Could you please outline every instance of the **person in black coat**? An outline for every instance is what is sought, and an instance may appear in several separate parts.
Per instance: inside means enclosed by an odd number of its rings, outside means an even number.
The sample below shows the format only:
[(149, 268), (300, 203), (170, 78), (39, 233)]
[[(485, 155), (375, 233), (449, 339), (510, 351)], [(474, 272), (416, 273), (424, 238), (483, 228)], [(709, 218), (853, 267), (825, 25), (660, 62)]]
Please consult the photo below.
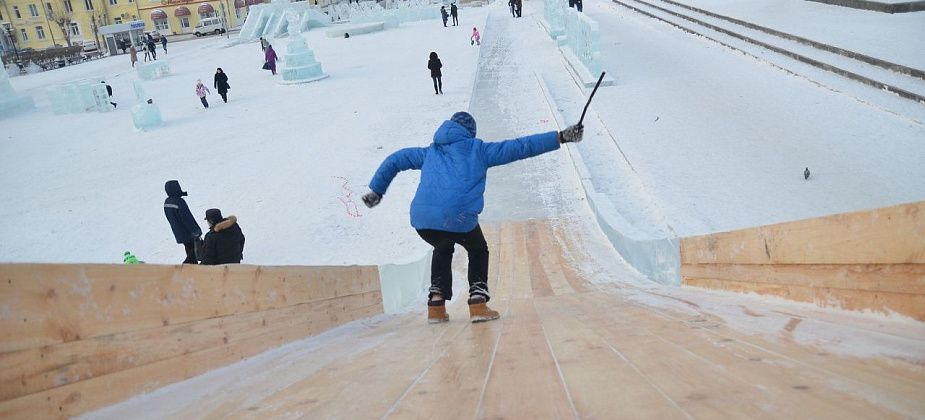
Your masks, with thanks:
[(458, 26), (458, 9), (455, 3), (451, 3), (451, 7), (450, 11), (453, 21), (453, 26)]
[(168, 196), (164, 203), (164, 212), (178, 244), (183, 244), (187, 255), (184, 264), (197, 264), (197, 259), (195, 253), (194, 241), (202, 235), (202, 231), (195, 219), (192, 215), (185, 201), (182, 197), (188, 195), (181, 188), (177, 180), (166, 181), (165, 190)]
[(435, 94), (442, 94), (442, 71), (441, 73), (442, 64), (436, 52), (431, 52), (429, 56), (428, 67), (430, 71), (434, 86)]
[[(109, 97), (111, 98), (113, 94), (113, 91), (110, 85), (106, 84), (105, 81), (101, 81), (101, 84), (104, 84), (105, 86)], [(114, 108), (117, 107), (117, 103), (111, 101), (110, 103)]]
[(447, 27), (447, 23), (449, 15), (445, 8), (445, 6), (441, 6), (440, 11), (444, 27)]
[(240, 263), (243, 258), (243, 251), (245, 239), (235, 216), (223, 217), (219, 209), (208, 209), (206, 213), (206, 219), (211, 229), (205, 236), (202, 255), (202, 265), (235, 264)]
[(228, 78), (221, 68), (217, 68), (214, 78), (214, 87), (218, 92), (222, 98), (225, 103), (227, 103), (227, 92), (230, 88), (230, 85), (228, 83)]

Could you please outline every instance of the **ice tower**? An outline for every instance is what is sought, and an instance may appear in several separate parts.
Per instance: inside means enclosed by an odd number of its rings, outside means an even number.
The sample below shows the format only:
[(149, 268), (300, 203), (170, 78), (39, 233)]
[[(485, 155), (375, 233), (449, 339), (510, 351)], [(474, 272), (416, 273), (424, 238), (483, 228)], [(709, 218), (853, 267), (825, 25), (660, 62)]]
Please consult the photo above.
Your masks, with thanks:
[(29, 96), (17, 96), (11, 85), (7, 71), (0, 71), (0, 99), (0, 118), (11, 115), (17, 112), (34, 108), (34, 104), (33, 99)]
[(297, 13), (287, 13), (285, 16), (289, 23), (290, 35), (284, 62), (286, 64), (282, 70), (283, 81), (281, 83), (287, 84), (304, 83), (315, 81), (328, 77), (328, 75), (323, 73), (321, 65), (315, 58), (314, 54), (302, 36), (298, 24), (300, 17)]

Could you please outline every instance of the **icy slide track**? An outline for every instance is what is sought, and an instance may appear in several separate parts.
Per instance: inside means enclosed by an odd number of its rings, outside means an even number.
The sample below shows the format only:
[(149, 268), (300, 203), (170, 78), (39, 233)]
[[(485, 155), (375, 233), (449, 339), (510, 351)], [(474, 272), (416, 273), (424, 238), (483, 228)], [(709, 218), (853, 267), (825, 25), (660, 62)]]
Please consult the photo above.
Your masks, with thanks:
[[(196, 268), (231, 294), (220, 294), (179, 283), (162, 295), (157, 288), (146, 290), (157, 298), (130, 309), (203, 300), (186, 312), (160, 319), (156, 311), (141, 314), (157, 323), (136, 333), (89, 336), (74, 335), (81, 327), (118, 328), (121, 309), (110, 316), (38, 332), (57, 336), (58, 343), (43, 343), (25, 352), (5, 352), (4, 397), (25, 386), (34, 391), (24, 398), (0, 401), (0, 418), (51, 418), (85, 413), (87, 418), (589, 418), (915, 418), (925, 416), (925, 331), (920, 322), (832, 311), (763, 298), (655, 285), (622, 262), (593, 220), (569, 156), (562, 151), (499, 169), (491, 173), (484, 223), (492, 255), (492, 305), (504, 314), (499, 322), (469, 324), (463, 299), (450, 304), (451, 323), (426, 326), (420, 309), (401, 315), (368, 315), (380, 311), (373, 270), (365, 268), (232, 267)], [(504, 37), (512, 22), (503, 13), (490, 18), (486, 41), (471, 107), (486, 138), (509, 136), (526, 128), (508, 126), (505, 121), (546, 121), (545, 129), (553, 129), (555, 119), (531, 70), (513, 66), (501, 48), (521, 49), (518, 40)], [(92, 291), (82, 283), (64, 290), (31, 290), (27, 302), (54, 313), (56, 299)], [(148, 393), (88, 414), (113, 394), (134, 386)], [(174, 356), (118, 373), (87, 378), (88, 371), (133, 365), (171, 352)], [(181, 321), (210, 309), (241, 313), (241, 318), (211, 318), (196, 324)], [(12, 374), (30, 368), (9, 357), (56, 358), (42, 371)], [(275, 279), (275, 287), (244, 288), (260, 275)], [(100, 314), (106, 300), (95, 300), (78, 307), (90, 314)], [(198, 375), (202, 366), (252, 356), (248, 359)], [(293, 273), (305, 269), (322, 280), (312, 287)], [(484, 94), (494, 89), (535, 92), (517, 97)], [(464, 279), (465, 253), (459, 252), (455, 269), (457, 279)], [(94, 294), (120, 293), (131, 297), (132, 290), (92, 288)], [(255, 350), (294, 339), (316, 334), (260, 354)], [(2, 312), (5, 325), (20, 325), (19, 321)], [(170, 385), (164, 377), (193, 378)], [(360, 319), (319, 334), (323, 330), (353, 319)]]

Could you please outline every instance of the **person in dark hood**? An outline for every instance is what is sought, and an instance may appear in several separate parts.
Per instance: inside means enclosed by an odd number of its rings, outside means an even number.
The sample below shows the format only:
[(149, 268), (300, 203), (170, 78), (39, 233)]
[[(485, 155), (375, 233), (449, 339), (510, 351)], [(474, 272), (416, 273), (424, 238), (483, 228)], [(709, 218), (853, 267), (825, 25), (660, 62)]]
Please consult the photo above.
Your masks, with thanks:
[(208, 209), (206, 213), (206, 220), (210, 228), (204, 239), (202, 261), (202, 265), (239, 264), (243, 258), (243, 251), (245, 238), (235, 216), (223, 217), (220, 209)]
[(445, 322), (449, 319), (445, 309), (445, 301), (452, 298), (452, 260), (455, 244), (461, 245), (468, 252), (469, 308), (471, 322), (481, 322), (499, 318), (499, 313), (486, 307), (490, 298), (488, 286), (488, 246), (479, 224), (479, 215), (483, 209), (487, 169), (559, 149), (561, 144), (582, 141), (584, 127), (578, 123), (560, 132), (552, 131), (499, 142), (486, 142), (476, 137), (476, 122), (468, 112), (458, 112), (440, 126), (433, 137), (433, 143), (426, 147), (413, 147), (402, 149), (388, 156), (380, 166), (369, 183), (370, 191), (361, 198), (369, 208), (378, 205), (393, 179), (401, 171), (412, 169), (421, 170), (420, 181), (410, 208), (411, 223), (421, 238), (433, 247), (431, 277), (428, 304), (428, 323)]
[(452, 17), (453, 25), (454, 26), (458, 26), (458, 10), (457, 6), (454, 1), (451, 5), (450, 13)]
[(430, 52), (428, 64), (428, 68), (430, 72), (433, 81), (435, 92), (435, 94), (442, 94), (442, 71), (441, 73), (442, 64), (436, 52)]
[(184, 264), (197, 264), (197, 258), (195, 252), (194, 241), (202, 236), (202, 231), (195, 219), (192, 215), (186, 202), (182, 197), (187, 196), (187, 192), (182, 191), (179, 182), (175, 180), (166, 181), (165, 188), (167, 195), (164, 204), (164, 212), (178, 244), (183, 244), (187, 255)]
[(227, 75), (223, 72), (222, 68), (217, 68), (214, 78), (214, 87), (218, 92), (222, 98), (223, 102), (227, 103), (227, 93), (230, 88)]
[(441, 6), (440, 11), (444, 27), (447, 27), (447, 23), (449, 16), (448, 12), (446, 11), (445, 6)]

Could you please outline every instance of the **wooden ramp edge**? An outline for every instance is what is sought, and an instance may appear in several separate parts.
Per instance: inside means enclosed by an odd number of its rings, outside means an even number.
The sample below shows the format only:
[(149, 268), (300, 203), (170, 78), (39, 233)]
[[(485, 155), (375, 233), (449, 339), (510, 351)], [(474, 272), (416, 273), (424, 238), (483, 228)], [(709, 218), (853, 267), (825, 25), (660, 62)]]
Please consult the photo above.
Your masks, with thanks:
[(218, 368), (292, 341), (310, 336), (345, 323), (382, 313), (382, 301), (377, 266), (325, 267), (232, 265), (211, 267), (190, 265), (1, 264), (0, 275), (0, 418), (62, 418), (78, 415)]
[(907, 204), (695, 237), (681, 240), (681, 271), (684, 284), (698, 287), (777, 296), (792, 300), (813, 303), (818, 306), (884, 313), (896, 313), (925, 322), (925, 201)]

